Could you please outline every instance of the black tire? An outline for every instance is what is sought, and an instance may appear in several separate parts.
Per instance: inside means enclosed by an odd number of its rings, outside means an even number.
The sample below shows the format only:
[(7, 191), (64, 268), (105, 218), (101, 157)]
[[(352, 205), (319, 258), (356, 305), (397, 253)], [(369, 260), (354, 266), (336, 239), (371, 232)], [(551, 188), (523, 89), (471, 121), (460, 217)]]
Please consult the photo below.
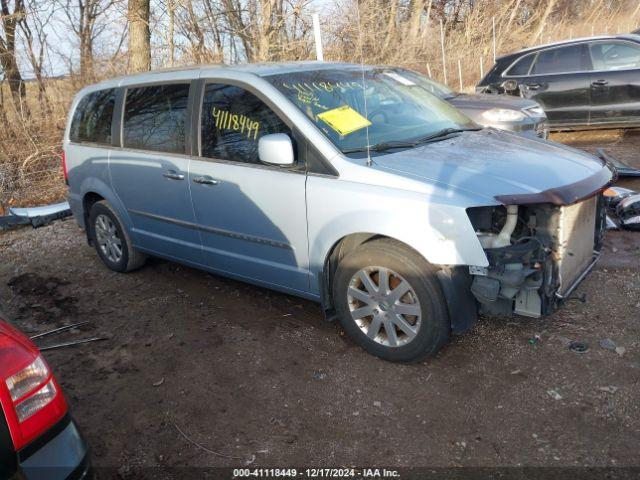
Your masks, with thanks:
[[(146, 255), (133, 249), (129, 235), (116, 212), (104, 199), (93, 204), (90, 211), (88, 227), (93, 244), (99, 256), (105, 265), (112, 270), (119, 272), (129, 272), (139, 268), (144, 265), (147, 257)], [(103, 215), (111, 220), (116, 230), (116, 234), (121, 244), (121, 257), (116, 261), (110, 259), (99, 243), (96, 233), (96, 223), (99, 216)]]
[[(415, 251), (392, 239), (378, 239), (367, 242), (345, 256), (338, 265), (332, 286), (334, 303), (342, 326), (353, 340), (368, 352), (383, 359), (397, 362), (414, 363), (436, 354), (449, 339), (451, 327), (446, 301), (433, 267)], [(405, 338), (406, 343), (400, 346), (385, 345), (369, 337), (352, 317), (347, 293), (352, 280), (358, 272), (369, 267), (382, 267), (396, 273), (400, 276), (395, 278), (396, 284), (404, 279), (409, 283), (421, 307), (414, 309), (421, 312), (421, 325), (412, 339)], [(389, 317), (396, 311), (385, 302), (383, 316), (390, 308)], [(385, 323), (380, 329), (383, 342), (387, 332)], [(417, 321), (417, 317), (403, 317)], [(397, 329), (398, 334), (403, 335), (402, 331)], [(373, 320), (374, 316), (364, 317)], [(362, 302), (362, 306), (369, 305)], [(376, 312), (382, 311), (376, 308)]]

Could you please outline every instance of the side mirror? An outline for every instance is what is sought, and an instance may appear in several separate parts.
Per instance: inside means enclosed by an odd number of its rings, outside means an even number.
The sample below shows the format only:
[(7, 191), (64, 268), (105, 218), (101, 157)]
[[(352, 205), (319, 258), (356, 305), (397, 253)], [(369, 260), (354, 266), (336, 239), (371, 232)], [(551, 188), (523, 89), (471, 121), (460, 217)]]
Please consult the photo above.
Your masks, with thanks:
[(289, 136), (283, 133), (265, 135), (260, 138), (258, 144), (258, 155), (260, 160), (264, 163), (272, 165), (285, 166), (293, 165), (294, 161), (294, 154), (292, 142)]

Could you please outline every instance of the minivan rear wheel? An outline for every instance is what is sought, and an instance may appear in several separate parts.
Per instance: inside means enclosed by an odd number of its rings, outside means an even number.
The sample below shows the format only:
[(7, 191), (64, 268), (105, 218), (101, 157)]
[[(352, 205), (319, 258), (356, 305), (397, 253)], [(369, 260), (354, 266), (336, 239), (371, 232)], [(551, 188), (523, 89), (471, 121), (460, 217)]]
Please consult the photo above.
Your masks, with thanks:
[(116, 272), (128, 272), (139, 268), (145, 263), (146, 255), (133, 249), (130, 238), (116, 212), (105, 200), (93, 204), (90, 211), (89, 220), (89, 226), (92, 242), (99, 256), (105, 265)]
[(451, 328), (446, 301), (433, 268), (417, 252), (392, 239), (379, 239), (365, 243), (345, 256), (338, 265), (333, 284), (334, 303), (343, 328), (356, 343), (370, 353), (386, 360), (401, 362), (417, 362), (435, 354), (448, 340)]

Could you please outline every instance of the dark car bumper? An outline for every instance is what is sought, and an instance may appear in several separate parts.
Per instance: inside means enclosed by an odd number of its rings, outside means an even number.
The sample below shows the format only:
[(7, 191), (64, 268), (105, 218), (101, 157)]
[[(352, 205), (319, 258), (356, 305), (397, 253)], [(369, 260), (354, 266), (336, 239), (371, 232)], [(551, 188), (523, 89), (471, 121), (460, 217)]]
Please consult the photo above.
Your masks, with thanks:
[(19, 467), (20, 473), (25, 480), (75, 480), (92, 478), (91, 471), (88, 446), (71, 418), (67, 416), (42, 437), (18, 453)]

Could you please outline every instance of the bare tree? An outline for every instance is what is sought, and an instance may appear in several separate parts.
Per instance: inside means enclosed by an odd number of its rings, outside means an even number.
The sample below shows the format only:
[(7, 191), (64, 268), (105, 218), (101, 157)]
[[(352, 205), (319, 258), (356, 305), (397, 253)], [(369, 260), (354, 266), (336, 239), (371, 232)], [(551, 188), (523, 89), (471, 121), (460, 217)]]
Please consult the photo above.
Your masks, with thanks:
[(80, 69), (81, 75), (86, 78), (91, 78), (93, 75), (94, 43), (96, 39), (107, 27), (107, 23), (99, 21), (119, 0), (58, 0), (62, 7), (69, 21), (69, 25), (79, 41)]
[(129, 0), (128, 5), (129, 37), (129, 66), (131, 71), (147, 71), (151, 69), (150, 30), (149, 26), (150, 12), (150, 0)]
[(49, 109), (44, 81), (43, 72), (45, 57), (47, 46), (47, 28), (55, 11), (50, 8), (42, 8), (42, 2), (37, 0), (28, 0), (28, 14), (24, 17), (20, 23), (20, 28), (23, 33), (25, 49), (38, 85), (39, 100), (45, 109)]
[(8, 83), (16, 108), (19, 112), (23, 107), (22, 102), (26, 92), (23, 78), (18, 65), (16, 54), (17, 26), (22, 20), (25, 14), (25, 8), (23, 0), (14, 0), (14, 7), (12, 13), (9, 7), (9, 0), (0, 0), (2, 30), (3, 36), (0, 35), (0, 62), (5, 78)]

